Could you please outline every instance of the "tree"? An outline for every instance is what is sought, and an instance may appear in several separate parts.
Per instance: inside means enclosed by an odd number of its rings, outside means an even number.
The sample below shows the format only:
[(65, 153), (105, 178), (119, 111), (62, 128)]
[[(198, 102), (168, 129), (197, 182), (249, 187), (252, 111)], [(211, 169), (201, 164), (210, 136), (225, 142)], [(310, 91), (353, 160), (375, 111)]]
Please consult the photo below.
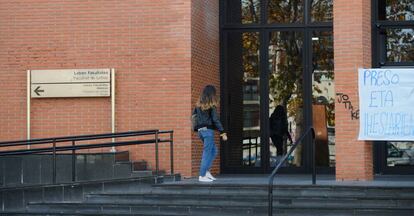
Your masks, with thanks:
[(256, 23), (258, 23), (260, 19), (260, 0), (241, 0), (241, 11), (242, 17), (241, 15), (241, 20), (243, 24)]
[[(407, 62), (414, 61), (414, 28), (389, 28), (384, 32), (386, 35), (387, 61), (392, 62)], [(414, 20), (414, 2), (411, 0), (385, 0), (385, 19), (391, 21), (410, 21)]]

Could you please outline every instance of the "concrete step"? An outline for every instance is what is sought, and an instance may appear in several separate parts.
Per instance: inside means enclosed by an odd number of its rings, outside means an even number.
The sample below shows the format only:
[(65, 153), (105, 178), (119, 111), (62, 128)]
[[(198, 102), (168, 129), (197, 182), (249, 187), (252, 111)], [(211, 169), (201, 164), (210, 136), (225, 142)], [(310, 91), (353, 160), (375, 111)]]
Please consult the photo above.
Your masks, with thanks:
[[(186, 205), (215, 206), (243, 206), (266, 207), (268, 201), (267, 196), (261, 195), (240, 196), (238, 195), (216, 195), (212, 194), (208, 195), (194, 194), (138, 194), (90, 194), (85, 197), (85, 203), (104, 204), (138, 204), (159, 205), (157, 204)], [(410, 208), (414, 210), (414, 200), (406, 199), (397, 199), (369, 197), (343, 197), (339, 196), (333, 197), (327, 197), (321, 196), (307, 197), (295, 196), (291, 197), (285, 196), (274, 196), (274, 205), (282, 207), (289, 206), (293, 207), (297, 206), (302, 207), (302, 206), (327, 207), (352, 208), (391, 208), (395, 209), (406, 208)]]
[(147, 162), (148, 161), (142, 160), (138, 161), (133, 161), (133, 170), (136, 171), (142, 171), (149, 170), (150, 168)]
[(122, 162), (117, 162), (114, 164), (113, 165), (113, 178), (127, 178), (131, 177), (132, 171), (132, 163), (128, 161), (120, 161)]
[(147, 170), (145, 171), (132, 171), (131, 174), (132, 177), (142, 177), (151, 176), (153, 175), (153, 171)]
[[(273, 188), (273, 195), (282, 197), (286, 196), (291, 197), (340, 197), (355, 197), (359, 198), (370, 197), (385, 198), (408, 199), (414, 199), (414, 187), (372, 187), (350, 186), (335, 186), (313, 185), (275, 185)], [(168, 194), (194, 194), (205, 195), (203, 194), (229, 195), (248, 196), (253, 194), (256, 195), (267, 195), (268, 191), (268, 187), (265, 185), (240, 185), (232, 184), (234, 185), (224, 184), (193, 184), (171, 183), (164, 183), (166, 184), (153, 185), (151, 193)]]
[[(123, 206), (135, 206), (140, 205), (165, 207), (170, 206), (188, 208), (190, 215), (203, 215), (202, 209), (214, 215), (267, 215), (267, 186), (261, 185), (228, 185), (194, 184), (167, 183), (165, 184), (155, 185), (138, 193), (108, 193), (90, 194), (85, 197), (84, 205), (100, 205), (117, 204)], [(283, 185), (274, 187), (274, 211), (284, 215), (399, 215), (411, 215), (414, 210), (414, 188), (392, 187), (331, 186), (321, 186), (305, 185), (301, 186)]]
[[(40, 211), (36, 212), (22, 211), (5, 211), (1, 212), (0, 210), (0, 216), (59, 216), (63, 215), (68, 216), (97, 216), (97, 214), (98, 213), (74, 213), (56, 212)], [(188, 214), (167, 213), (162, 213), (160, 212), (155, 214), (153, 213), (148, 214), (142, 213), (130, 212), (132, 213), (104, 212), (100, 212), (98, 215), (103, 216), (115, 216), (113, 215), (120, 216), (152, 216), (156, 215), (163, 216), (187, 216)]]
[(147, 205), (122, 205), (106, 204), (102, 205), (96, 204), (86, 204), (79, 202), (67, 202), (63, 203), (45, 203), (29, 204), (26, 212), (35, 213), (45, 212), (54, 213), (77, 214), (110, 214), (114, 215), (123, 214), (127, 214), (152, 215), (188, 215), (189, 210), (187, 207), (177, 206), (169, 206)]
[[(78, 214), (82, 213), (99, 214), (107, 214), (111, 213), (116, 214), (124, 214), (131, 213), (160, 215), (165, 214), (194, 215), (201, 216), (213, 215), (228, 216), (233, 215), (242, 216), (246, 215), (263, 216), (267, 215), (267, 206), (263, 206), (259, 207), (246, 205), (247, 206), (215, 206), (193, 205), (183, 205), (161, 204), (157, 205), (139, 204), (131, 205), (115, 204), (96, 204), (74, 203), (40, 203), (29, 205), (28, 211), (33, 212), (44, 212), (55, 213)], [(412, 216), (413, 209), (390, 209), (384, 208), (380, 209), (362, 208), (351, 209), (347, 208), (343, 208), (336, 206), (321, 208), (305, 205), (307, 206), (283, 207), (276, 206), (272, 210), (279, 215), (370, 215), (403, 216), (408, 215)]]
[[(151, 190), (151, 185), (158, 182), (171, 181), (171, 176), (157, 177), (150, 176), (152, 177), (140, 177), (128, 179), (107, 180), (101, 181), (71, 183), (67, 184), (47, 185), (35, 185), (16, 188), (0, 188), (0, 207), (4, 210), (17, 210), (25, 208), (26, 203), (33, 202), (50, 202), (73, 201), (78, 201), (82, 200), (86, 194), (95, 193), (104, 193), (109, 192), (114, 193), (118, 192), (122, 193), (127, 192), (135, 192), (139, 193), (143, 191), (147, 191)], [(180, 180), (178, 173), (176, 179), (176, 181)]]

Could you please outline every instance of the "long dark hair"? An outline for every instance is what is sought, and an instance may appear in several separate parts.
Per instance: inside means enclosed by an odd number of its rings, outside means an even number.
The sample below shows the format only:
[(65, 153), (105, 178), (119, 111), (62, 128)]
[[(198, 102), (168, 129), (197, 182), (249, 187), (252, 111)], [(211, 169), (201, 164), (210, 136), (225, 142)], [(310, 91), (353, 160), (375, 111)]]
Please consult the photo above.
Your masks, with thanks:
[(204, 88), (198, 102), (197, 101), (197, 106), (201, 108), (201, 110), (207, 110), (211, 108), (219, 106), (218, 105), (218, 98), (216, 92), (216, 88), (212, 85), (208, 85), (204, 87)]

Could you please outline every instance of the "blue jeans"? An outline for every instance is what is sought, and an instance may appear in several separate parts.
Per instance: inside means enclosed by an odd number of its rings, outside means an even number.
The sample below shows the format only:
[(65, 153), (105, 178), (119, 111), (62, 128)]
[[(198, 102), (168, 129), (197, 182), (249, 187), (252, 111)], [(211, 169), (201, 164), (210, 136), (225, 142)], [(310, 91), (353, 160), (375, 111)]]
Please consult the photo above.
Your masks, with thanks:
[(216, 146), (214, 142), (214, 131), (210, 129), (206, 129), (204, 130), (199, 130), (198, 134), (200, 138), (203, 142), (203, 151), (201, 163), (200, 168), (200, 176), (205, 176), (207, 171), (211, 168), (213, 160), (214, 160), (217, 154)]

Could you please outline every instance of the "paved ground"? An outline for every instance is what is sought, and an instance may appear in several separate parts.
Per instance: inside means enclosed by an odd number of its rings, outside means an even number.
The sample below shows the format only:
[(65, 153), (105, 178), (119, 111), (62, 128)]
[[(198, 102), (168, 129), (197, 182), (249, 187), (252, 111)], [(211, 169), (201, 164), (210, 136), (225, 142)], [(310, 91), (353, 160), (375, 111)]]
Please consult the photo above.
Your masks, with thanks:
[[(321, 185), (328, 185), (349, 186), (361, 186), (384, 187), (382, 186), (391, 187), (414, 187), (414, 175), (404, 176), (400, 175), (380, 176), (375, 176), (375, 179), (372, 181), (336, 181), (334, 175), (317, 175), (316, 184)], [(248, 175), (222, 175), (216, 176), (218, 180), (217, 180), (212, 183), (206, 183), (198, 182), (198, 179), (194, 178), (187, 179), (183, 178), (181, 182), (168, 183), (171, 184), (223, 184), (230, 185), (228, 184), (259, 185), (268, 185), (268, 175), (256, 174), (250, 174)], [(301, 175), (286, 174), (282, 175), (277, 175), (274, 181), (274, 185), (311, 185), (312, 183), (311, 179), (312, 179), (311, 175)]]

